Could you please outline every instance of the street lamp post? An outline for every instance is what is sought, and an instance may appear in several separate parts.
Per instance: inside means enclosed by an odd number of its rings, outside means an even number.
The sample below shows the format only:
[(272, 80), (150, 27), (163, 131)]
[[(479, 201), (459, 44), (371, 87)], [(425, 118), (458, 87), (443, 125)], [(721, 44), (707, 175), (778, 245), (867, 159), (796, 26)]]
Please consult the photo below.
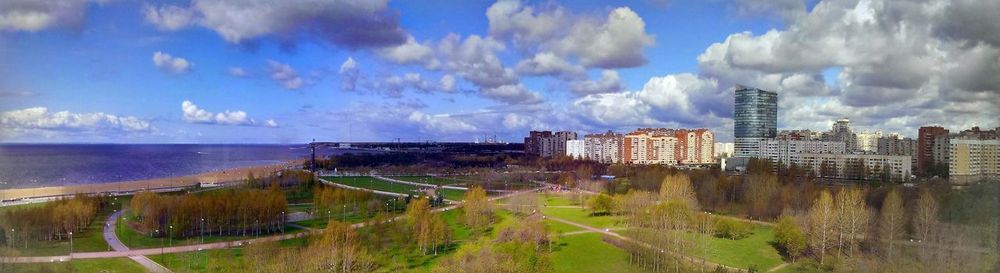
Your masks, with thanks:
[(168, 237), (168, 247), (172, 247), (172, 234), (173, 226), (171, 225), (169, 226)]
[(203, 218), (201, 218), (201, 224), (200, 239), (200, 243), (204, 243), (204, 229), (205, 219)]
[(281, 226), (281, 231), (283, 235), (285, 232), (285, 222), (286, 220), (285, 213), (283, 210), (281, 213), (281, 220), (280, 222)]
[(70, 250), (69, 254), (70, 258), (72, 258), (73, 248), (73, 232), (68, 232), (70, 241)]
[(343, 207), (342, 214), (343, 222), (346, 223), (346, 204), (344, 204)]
[[(161, 260), (161, 264), (162, 262), (165, 266), (164, 255), (164, 244), (162, 236), (161, 237), (161, 256), (160, 254)], [(161, 232), (157, 229), (156, 228), (155, 233), (159, 235), (160, 233)]]

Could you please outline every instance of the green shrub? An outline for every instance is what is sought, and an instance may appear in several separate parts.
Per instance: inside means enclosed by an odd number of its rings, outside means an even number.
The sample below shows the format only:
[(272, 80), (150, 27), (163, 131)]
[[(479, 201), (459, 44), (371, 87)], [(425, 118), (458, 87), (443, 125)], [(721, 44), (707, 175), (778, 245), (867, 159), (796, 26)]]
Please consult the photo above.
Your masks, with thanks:
[(715, 223), (716, 236), (722, 238), (726, 238), (734, 240), (737, 240), (745, 238), (752, 234), (753, 227), (750, 224), (730, 219), (721, 219)]

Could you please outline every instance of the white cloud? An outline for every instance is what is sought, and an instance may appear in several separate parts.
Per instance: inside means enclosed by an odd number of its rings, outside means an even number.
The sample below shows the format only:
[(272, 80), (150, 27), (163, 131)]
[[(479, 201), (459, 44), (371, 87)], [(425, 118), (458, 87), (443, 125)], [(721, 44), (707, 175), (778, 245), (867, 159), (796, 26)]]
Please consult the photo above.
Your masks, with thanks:
[(0, 1), (0, 31), (26, 31), (33, 32), (52, 27), (59, 27), (73, 29), (80, 29), (85, 21), (87, 7), (89, 3), (94, 2), (99, 3), (104, 1), (80, 0), (50, 0), (46, 1), (28, 0), (7, 0), (5, 1)]
[(387, 0), (363, 1), (321, 0), (254, 1), (250, 0), (197, 0), (188, 7), (160, 7), (151, 18), (147, 10), (147, 20), (165, 30), (176, 30), (188, 25), (197, 25), (213, 30), (228, 42), (237, 43), (266, 36), (289, 42), (299, 39), (324, 41), (348, 48), (377, 48), (405, 43), (407, 35), (400, 26), (397, 13), (388, 9)]
[(480, 90), (480, 94), (484, 97), (510, 104), (531, 104), (540, 103), (542, 100), (541, 96), (536, 92), (530, 90), (520, 84), (512, 84), (510, 85), (504, 85), (492, 88), (487, 88)]
[(45, 107), (34, 107), (4, 112), (0, 112), (0, 137), (4, 138), (25, 135), (40, 135), (49, 137), (67, 134), (93, 134), (107, 136), (124, 133), (147, 133), (155, 131), (148, 120), (143, 119), (132, 116), (122, 116), (100, 112), (92, 113), (75, 113), (67, 111), (51, 112)]
[(495, 53), (504, 50), (505, 46), (501, 43), (491, 38), (483, 38), (477, 35), (471, 35), (463, 40), (456, 34), (450, 34), (438, 44), (438, 51), (442, 54), (445, 68), (461, 76), (468, 81), (481, 88), (493, 88), (505, 85), (514, 84), (518, 82), (517, 76), (512, 69), (505, 67)]
[(304, 82), (302, 78), (298, 74), (290, 65), (277, 62), (278, 61), (268, 60), (267, 63), (271, 76), (271, 78), (279, 83), (285, 88), (291, 90), (299, 89), (303, 86)]
[(228, 70), (229, 75), (236, 77), (246, 77), (248, 74), (243, 67), (230, 67)]
[(358, 67), (358, 63), (350, 56), (345, 62), (343, 62), (339, 69), (339, 73), (341, 77), (341, 89), (345, 91), (352, 91), (356, 90), (358, 81), (360, 76)]
[(542, 52), (535, 55), (533, 58), (521, 60), (516, 66), (516, 71), (522, 75), (542, 75), (555, 76), (568, 79), (582, 78), (585, 72), (583, 67), (568, 63), (567, 61), (551, 52)]
[(579, 96), (583, 96), (592, 94), (607, 93), (614, 93), (622, 91), (624, 87), (617, 72), (613, 70), (603, 70), (601, 74), (601, 79), (598, 81), (586, 80), (569, 82), (569, 87), (570, 91)]
[(495, 37), (513, 39), (514, 43), (525, 47), (543, 42), (554, 37), (572, 22), (571, 17), (561, 6), (540, 7), (524, 6), (517, 0), (502, 0), (496, 2), (487, 9), (486, 15), (488, 19), (490, 34)]
[(454, 118), (448, 115), (431, 115), (418, 111), (413, 111), (407, 118), (408, 121), (417, 124), (421, 132), (427, 133), (428, 132), (450, 134), (468, 133), (477, 131), (478, 129), (474, 126), (461, 120)]
[(721, 130), (722, 120), (713, 110), (708, 98), (715, 96), (719, 90), (718, 83), (713, 79), (701, 78), (692, 74), (672, 74), (661, 77), (652, 78), (638, 91), (589, 95), (578, 99), (573, 104), (573, 110), (578, 113), (580, 117), (594, 124), (608, 126), (662, 126), (668, 124), (680, 127), (709, 127), (716, 126), (715, 130)]
[(161, 30), (168, 31), (176, 31), (193, 24), (195, 20), (195, 14), (193, 10), (176, 6), (168, 5), (164, 5), (159, 7), (149, 6), (145, 6), (143, 13), (146, 21)]
[(645, 64), (647, 61), (642, 51), (646, 47), (653, 46), (655, 39), (645, 32), (645, 22), (633, 11), (627, 7), (622, 7), (614, 10), (608, 15), (606, 23), (596, 24), (589, 21), (581, 21), (573, 26), (567, 36), (554, 44), (553, 48), (558, 51), (578, 56), (582, 64), (589, 67), (610, 68), (616, 68), (633, 67)]
[(433, 48), (428, 45), (416, 42), (412, 36), (409, 36), (406, 42), (397, 46), (380, 49), (376, 51), (382, 58), (386, 59), (398, 64), (417, 64), (422, 65), (430, 69), (436, 69), (439, 65), (439, 64), (434, 55)]
[(270, 119), (266, 120), (262, 123), (258, 123), (255, 119), (249, 117), (245, 111), (238, 110), (234, 111), (226, 110), (222, 112), (214, 113), (208, 111), (200, 108), (191, 101), (185, 100), (181, 103), (182, 119), (186, 122), (198, 124), (236, 125), (243, 126), (250, 126), (279, 127), (276, 121)]
[(190, 62), (183, 58), (171, 56), (170, 54), (165, 53), (158, 51), (153, 54), (152, 59), (153, 64), (158, 68), (169, 73), (180, 74), (190, 71), (194, 64)]
[(451, 92), (455, 90), (456, 84), (455, 79), (452, 75), (448, 74), (444, 75), (443, 75), (439, 81), (440, 89), (443, 91), (447, 92)]

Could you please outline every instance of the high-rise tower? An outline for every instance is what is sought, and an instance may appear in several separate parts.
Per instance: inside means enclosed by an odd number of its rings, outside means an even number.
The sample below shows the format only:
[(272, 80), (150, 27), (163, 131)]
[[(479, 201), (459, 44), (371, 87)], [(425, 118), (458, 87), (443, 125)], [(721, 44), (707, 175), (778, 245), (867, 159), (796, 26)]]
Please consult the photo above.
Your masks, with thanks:
[(738, 86), (735, 95), (734, 120), (735, 118), (734, 131), (735, 142), (734, 147), (734, 152), (736, 157), (757, 157), (758, 142), (762, 140), (775, 138), (777, 131), (777, 93), (754, 88)]

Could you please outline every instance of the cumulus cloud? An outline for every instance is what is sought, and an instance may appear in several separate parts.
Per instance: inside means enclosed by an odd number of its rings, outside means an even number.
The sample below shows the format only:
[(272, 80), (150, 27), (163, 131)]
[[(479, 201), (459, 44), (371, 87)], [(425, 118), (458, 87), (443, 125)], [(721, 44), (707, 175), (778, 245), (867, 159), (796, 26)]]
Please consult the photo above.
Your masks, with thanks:
[(47, 107), (33, 107), (23, 109), (0, 112), (0, 136), (5, 138), (26, 135), (58, 136), (64, 134), (83, 134), (111, 135), (125, 133), (148, 133), (155, 130), (148, 120), (130, 116), (122, 116), (100, 112), (92, 113), (75, 113), (67, 111), (51, 112)]
[[(991, 12), (998, 4), (963, 0), (926, 2), (870, 0), (855, 1), (841, 0), (827, 0), (817, 3), (812, 10), (796, 16), (785, 30), (774, 29), (758, 35), (748, 32), (734, 33), (721, 42), (711, 45), (698, 58), (700, 68), (705, 76), (717, 79), (721, 88), (730, 88), (735, 84), (744, 84), (779, 91), (779, 125), (792, 128), (827, 129), (829, 120), (842, 116), (850, 117), (861, 126), (901, 132), (912, 136), (921, 125), (934, 124), (996, 126), (996, 120), (988, 118), (1000, 114), (1000, 83), (995, 75), (1000, 74), (1000, 52), (998, 48), (1000, 21)], [(769, 5), (782, 5), (789, 10), (798, 10), (798, 2), (770, 1)], [(761, 7), (781, 10), (781, 7)], [(835, 79), (825, 78), (835, 74)]]
[(442, 91), (449, 92), (455, 91), (456, 83), (455, 77), (449, 74), (445, 74), (447, 75), (442, 76), (440, 80), (439, 79), (439, 84)]
[(804, 0), (742, 0), (732, 2), (732, 7), (738, 15), (749, 17), (756, 16), (764, 17), (776, 15), (787, 22), (793, 22), (805, 16), (806, 14), (806, 4)]
[(418, 111), (413, 111), (407, 118), (407, 120), (418, 124), (420, 131), (425, 133), (429, 132), (451, 134), (468, 133), (477, 131), (476, 127), (459, 119), (453, 118), (448, 115), (431, 115)]
[(258, 123), (255, 119), (249, 118), (246, 112), (240, 110), (234, 111), (227, 110), (216, 113), (210, 112), (200, 108), (191, 101), (186, 100), (181, 103), (182, 118), (185, 122), (199, 124), (235, 125), (246, 126), (279, 127), (276, 121), (270, 119), (266, 120), (262, 123)]
[(573, 103), (574, 109), (579, 113), (581, 117), (595, 124), (604, 125), (654, 126), (666, 124), (674, 124), (686, 127), (697, 127), (710, 125), (721, 126), (721, 119), (701, 98), (713, 96), (719, 89), (718, 84), (714, 79), (702, 78), (692, 74), (672, 74), (661, 77), (652, 78), (638, 91), (590, 95), (578, 99)]
[(438, 51), (443, 55), (444, 65), (447, 69), (460, 75), (466, 80), (481, 88), (494, 88), (504, 85), (515, 84), (519, 80), (513, 69), (505, 67), (495, 52), (506, 49), (502, 43), (491, 38), (486, 38), (476, 35), (471, 35), (463, 40), (456, 34), (450, 34), (438, 44)]
[(272, 79), (278, 82), (283, 87), (290, 90), (295, 90), (301, 88), (304, 83), (303, 79), (299, 75), (290, 65), (271, 60), (267, 60), (268, 69)]
[[(173, 25), (168, 26), (163, 18), (180, 18), (175, 14), (190, 14), (189, 23), (183, 25), (197, 25), (213, 30), (228, 42), (237, 43), (256, 38), (267, 36), (290, 42), (300, 39), (313, 39), (348, 48), (377, 48), (405, 43), (408, 36), (399, 25), (398, 13), (388, 9), (387, 0), (365, 1), (321, 0), (262, 1), (244, 0), (199, 0), (186, 7), (164, 6), (156, 9), (156, 16), (150, 17), (147, 11), (146, 20), (165, 30), (176, 30), (184, 28), (181, 23), (175, 23), (183, 20), (173, 20)], [(166, 17), (163, 11), (169, 11)]]
[(99, 3), (104, 1), (80, 0), (57, 0), (47, 1), (25, 0), (9, 0), (7, 1), (0, 1), (0, 31), (26, 31), (33, 32), (42, 30), (48, 28), (56, 27), (72, 29), (80, 29), (85, 21), (87, 7), (89, 3)]
[(176, 31), (186, 27), (194, 23), (195, 18), (195, 14), (193, 10), (175, 6), (165, 5), (160, 7), (150, 6), (146, 6), (143, 11), (144, 16), (146, 21), (161, 30), (168, 31)]
[(339, 73), (341, 78), (341, 89), (345, 91), (352, 91), (356, 90), (357, 84), (360, 74), (359, 75), (358, 63), (350, 56), (345, 62), (343, 62), (339, 69)]
[(406, 42), (397, 46), (380, 49), (376, 51), (382, 58), (386, 59), (398, 64), (415, 64), (422, 65), (430, 69), (436, 69), (439, 65), (438, 61), (434, 58), (433, 48), (429, 45), (416, 42), (412, 36), (409, 36)]
[(152, 61), (155, 67), (169, 73), (178, 74), (182, 74), (190, 71), (194, 64), (183, 58), (170, 55), (170, 54), (157, 51), (152, 56)]
[(522, 75), (540, 75), (555, 76), (567, 79), (581, 78), (585, 73), (585, 69), (578, 65), (571, 64), (562, 58), (550, 52), (543, 52), (535, 55), (534, 58), (522, 60), (516, 65), (516, 71)]
[(614, 93), (622, 91), (624, 87), (617, 72), (613, 70), (602, 70), (601, 77), (598, 81), (589, 80), (575, 81), (569, 83), (569, 88), (575, 95), (582, 96), (593, 94), (606, 93)]
[(541, 96), (536, 92), (530, 90), (521, 84), (512, 84), (508, 85), (504, 85), (491, 88), (486, 88), (479, 91), (481, 96), (509, 104), (533, 104), (541, 102), (542, 100)]
[(644, 48), (655, 44), (655, 38), (645, 32), (645, 22), (633, 11), (627, 7), (620, 7), (613, 10), (604, 18), (585, 15), (576, 15), (568, 12), (560, 6), (549, 4), (542, 6), (523, 5), (520, 1), (513, 0), (497, 1), (486, 12), (490, 25), (490, 33), (492, 37), (512, 40), (514, 44), (523, 50), (555, 53), (564, 58), (572, 57), (578, 59), (583, 66), (602, 68), (619, 68), (640, 66), (647, 62), (643, 52)]

